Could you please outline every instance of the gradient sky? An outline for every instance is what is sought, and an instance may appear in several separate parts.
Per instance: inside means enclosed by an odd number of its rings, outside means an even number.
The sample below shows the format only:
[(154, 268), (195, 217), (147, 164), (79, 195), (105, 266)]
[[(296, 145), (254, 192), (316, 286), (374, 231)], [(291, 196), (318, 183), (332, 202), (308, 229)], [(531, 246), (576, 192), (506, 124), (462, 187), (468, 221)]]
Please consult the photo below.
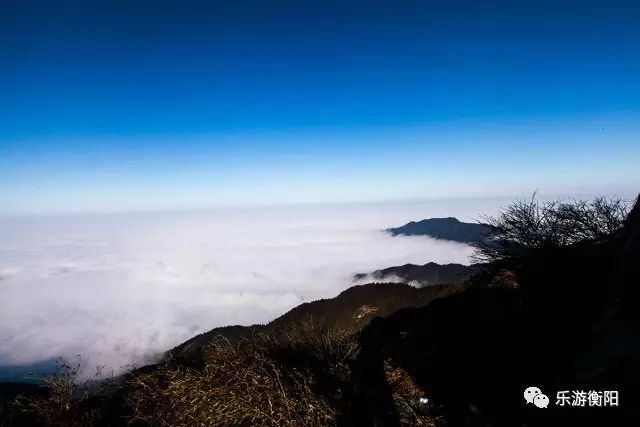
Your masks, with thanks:
[(328, 1), (57, 1), (1, 0), (0, 5), (0, 213), (98, 211), (203, 207), (219, 205), (527, 194), (537, 189), (556, 193), (640, 191), (640, 3), (634, 1)]

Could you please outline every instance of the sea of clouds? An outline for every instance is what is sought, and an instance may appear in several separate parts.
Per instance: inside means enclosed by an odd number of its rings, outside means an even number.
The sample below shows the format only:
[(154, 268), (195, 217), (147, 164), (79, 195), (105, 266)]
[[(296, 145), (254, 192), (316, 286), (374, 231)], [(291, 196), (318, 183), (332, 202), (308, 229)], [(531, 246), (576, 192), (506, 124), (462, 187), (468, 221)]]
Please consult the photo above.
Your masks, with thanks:
[(483, 213), (493, 213), (504, 201), (492, 199), (431, 202), (396, 202), (360, 204), (289, 206), (254, 208), (222, 208), (205, 211), (160, 213), (98, 214), (10, 217), (0, 218), (0, 366), (31, 365), (60, 356), (69, 357), (80, 354), (86, 366), (104, 365), (116, 371), (126, 365), (143, 363), (194, 335), (222, 325), (265, 323), (303, 302), (334, 296), (352, 285), (352, 274), (406, 263), (453, 262), (468, 264), (472, 249), (467, 245), (421, 237), (392, 237), (381, 229), (428, 217), (455, 216), (463, 220), (477, 218)]

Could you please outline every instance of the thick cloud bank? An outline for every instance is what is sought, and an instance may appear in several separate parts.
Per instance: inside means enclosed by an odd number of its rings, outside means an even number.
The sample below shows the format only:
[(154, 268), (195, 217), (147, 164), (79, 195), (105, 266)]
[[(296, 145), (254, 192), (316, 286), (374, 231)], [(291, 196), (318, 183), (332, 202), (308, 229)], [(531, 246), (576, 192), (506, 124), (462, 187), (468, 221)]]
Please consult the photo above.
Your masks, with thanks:
[(0, 365), (29, 364), (55, 357), (81, 354), (88, 366), (103, 364), (114, 369), (132, 363), (138, 363), (194, 335), (221, 325), (267, 322), (302, 302), (335, 295), (351, 285), (351, 274), (404, 263), (447, 262), (467, 263), (472, 249), (465, 245), (419, 237), (391, 237), (380, 229), (431, 216), (455, 215), (464, 220), (486, 210), (487, 206), (459, 202), (446, 205), (435, 203), (376, 204), (238, 209), (223, 209), (201, 212), (88, 215), (0, 219), (0, 302)]

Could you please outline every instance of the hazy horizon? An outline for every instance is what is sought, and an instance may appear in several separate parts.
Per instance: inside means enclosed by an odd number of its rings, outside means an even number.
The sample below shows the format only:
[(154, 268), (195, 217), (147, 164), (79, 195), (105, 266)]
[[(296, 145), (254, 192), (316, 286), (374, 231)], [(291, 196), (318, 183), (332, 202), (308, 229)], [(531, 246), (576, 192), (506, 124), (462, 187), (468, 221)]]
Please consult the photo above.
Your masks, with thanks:
[[(363, 207), (375, 205), (380, 205), (434, 203), (444, 203), (463, 204), (467, 202), (474, 204), (480, 201), (490, 204), (498, 202), (506, 203), (517, 200), (528, 200), (533, 197), (540, 201), (563, 200), (589, 200), (597, 197), (620, 198), (628, 202), (635, 200), (640, 194), (640, 185), (615, 186), (615, 190), (610, 187), (602, 186), (600, 191), (590, 191), (586, 188), (580, 192), (555, 193), (541, 192), (538, 188), (518, 194), (504, 194), (488, 196), (436, 197), (406, 197), (340, 201), (327, 201), (267, 202), (216, 204), (203, 204), (192, 206), (159, 207), (157, 206), (141, 207), (133, 209), (119, 208), (113, 208), (109, 210), (48, 210), (44, 211), (34, 210), (0, 212), (0, 219), (41, 218), (83, 216), (136, 215), (155, 215), (199, 213), (213, 211), (229, 211), (238, 210), (242, 211), (281, 208), (306, 208), (336, 206), (346, 206)], [(480, 217), (461, 218), (473, 222), (479, 221)]]

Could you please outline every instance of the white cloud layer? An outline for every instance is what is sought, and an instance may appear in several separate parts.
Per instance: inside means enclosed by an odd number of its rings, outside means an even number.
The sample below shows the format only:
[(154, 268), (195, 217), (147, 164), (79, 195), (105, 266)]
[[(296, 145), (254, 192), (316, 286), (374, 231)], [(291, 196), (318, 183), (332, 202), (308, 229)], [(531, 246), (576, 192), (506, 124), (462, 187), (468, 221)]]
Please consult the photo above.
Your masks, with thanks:
[(471, 249), (465, 245), (419, 237), (392, 237), (379, 230), (425, 217), (451, 215), (467, 220), (502, 204), (496, 200), (477, 202), (399, 203), (213, 210), (201, 212), (89, 215), (0, 219), (0, 361), (0, 365), (28, 364), (51, 358), (81, 354), (88, 367), (102, 364), (114, 369), (133, 363), (138, 363), (197, 334), (221, 325), (265, 323), (304, 301), (333, 296), (351, 285), (351, 275), (409, 262), (468, 263)]

